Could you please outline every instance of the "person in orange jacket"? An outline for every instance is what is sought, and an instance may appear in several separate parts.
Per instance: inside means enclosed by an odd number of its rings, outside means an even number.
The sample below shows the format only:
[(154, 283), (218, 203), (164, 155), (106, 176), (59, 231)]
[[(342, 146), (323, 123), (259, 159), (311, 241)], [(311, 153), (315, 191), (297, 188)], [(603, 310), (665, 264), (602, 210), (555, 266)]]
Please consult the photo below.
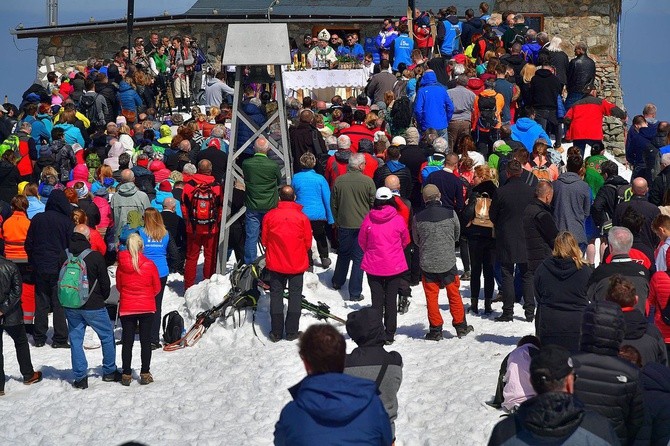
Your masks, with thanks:
[[(266, 267), (270, 274), (271, 320), (271, 331), (269, 337), (272, 342), (276, 342), (282, 339), (285, 330), (286, 334), (285, 339), (291, 341), (295, 340), (300, 336), (298, 331), (300, 315), (303, 281), (303, 274), (309, 267), (308, 253), (312, 244), (312, 233), (310, 221), (302, 211), (302, 205), (295, 203), (295, 192), (291, 186), (284, 186), (280, 189), (278, 206), (267, 213), (263, 220), (261, 243), (266, 249)], [(285, 320), (283, 312), (283, 295), (287, 282), (289, 299), (287, 315)]]
[(476, 96), (472, 116), (472, 129), (475, 135), (478, 151), (486, 157), (492, 149), (492, 145), (498, 138), (501, 125), (501, 113), (504, 106), (504, 97), (495, 91), (495, 80), (487, 80), (485, 83), (485, 88), (480, 94)]

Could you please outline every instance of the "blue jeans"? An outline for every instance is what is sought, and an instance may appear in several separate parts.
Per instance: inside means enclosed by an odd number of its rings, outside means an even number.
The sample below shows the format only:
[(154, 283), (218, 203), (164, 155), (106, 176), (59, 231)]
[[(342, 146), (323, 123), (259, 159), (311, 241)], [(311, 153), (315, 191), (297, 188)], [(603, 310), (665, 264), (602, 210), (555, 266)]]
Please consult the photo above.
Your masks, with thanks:
[(359, 229), (338, 228), (338, 237), (339, 243), (338, 256), (332, 281), (336, 287), (341, 287), (346, 280), (347, 273), (349, 269), (349, 263), (352, 262), (352, 267), (349, 279), (348, 289), (350, 298), (361, 296), (362, 290), (363, 272), (361, 268), (361, 264), (363, 257), (363, 252), (358, 242)]
[(262, 220), (267, 211), (261, 211), (247, 210), (245, 214), (245, 228), (246, 236), (244, 246), (244, 263), (249, 264), (255, 261), (257, 257), (257, 245), (261, 232)]
[(83, 343), (86, 327), (89, 326), (94, 330), (100, 339), (103, 357), (103, 374), (109, 374), (117, 371), (115, 360), (115, 343), (112, 322), (106, 309), (104, 308), (96, 310), (68, 309), (64, 308), (67, 322), (71, 347), (71, 358), (74, 377), (75, 380), (80, 380), (87, 376), (88, 364), (84, 350)]

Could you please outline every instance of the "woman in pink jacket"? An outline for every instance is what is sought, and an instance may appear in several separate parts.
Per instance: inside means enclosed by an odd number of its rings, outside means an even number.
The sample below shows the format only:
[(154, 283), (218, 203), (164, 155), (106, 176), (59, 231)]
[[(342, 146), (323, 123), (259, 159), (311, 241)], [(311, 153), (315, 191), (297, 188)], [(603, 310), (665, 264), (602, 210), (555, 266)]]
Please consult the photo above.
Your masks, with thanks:
[(372, 296), (372, 308), (378, 308), (383, 317), (387, 340), (385, 344), (391, 344), (394, 340), (394, 336), (397, 325), (397, 296), (403, 280), (402, 275), (408, 268), (403, 249), (411, 242), (406, 222), (397, 212), (391, 190), (386, 187), (382, 187), (377, 190), (373, 209), (368, 214), (362, 222), (358, 238), (359, 243), (364, 254), (361, 267), (367, 274)]
[(161, 289), (161, 284), (157, 268), (154, 263), (143, 254), (144, 246), (142, 238), (136, 233), (130, 235), (126, 243), (127, 249), (119, 253), (116, 277), (116, 282), (119, 293), (119, 314), (123, 330), (122, 335), (122, 367), (123, 371), (121, 385), (129, 386), (132, 379), (132, 371), (131, 367), (132, 353), (136, 330), (138, 325), (141, 348), (141, 361), (140, 384), (146, 385), (153, 382), (153, 378), (150, 372), (150, 365), (152, 352), (151, 343), (151, 332), (156, 305), (155, 297)]

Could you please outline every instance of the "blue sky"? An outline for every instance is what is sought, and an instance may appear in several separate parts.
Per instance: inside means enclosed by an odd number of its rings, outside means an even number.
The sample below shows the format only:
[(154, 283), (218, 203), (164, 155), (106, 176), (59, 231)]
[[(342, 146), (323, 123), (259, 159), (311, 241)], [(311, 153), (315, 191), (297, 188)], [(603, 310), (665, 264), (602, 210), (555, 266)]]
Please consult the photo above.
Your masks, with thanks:
[[(664, 81), (670, 65), (668, 58), (662, 55), (663, 42), (667, 42), (667, 22), (670, 17), (670, 1), (638, 0), (623, 0), (621, 56), (621, 72), (625, 105), (631, 115), (640, 113), (645, 103), (654, 102), (658, 107), (660, 119), (670, 119), (670, 92)], [(0, 100), (7, 94), (11, 102), (19, 103), (21, 93), (34, 81), (36, 65), (36, 39), (14, 40), (8, 31), (21, 22), (25, 27), (46, 25), (46, 0), (15, 1), (11, 0), (0, 0), (0, 47), (3, 51), (3, 68), (0, 72)], [(103, 2), (84, 0), (59, 0), (59, 22), (63, 24), (87, 21), (91, 16), (99, 20), (122, 18), (126, 12), (126, 2), (122, 0)], [(135, 2), (135, 16), (141, 17), (159, 14), (166, 10), (172, 14), (184, 13), (196, 0), (141, 0)], [(417, 0), (417, 6), (421, 7), (421, 0)]]

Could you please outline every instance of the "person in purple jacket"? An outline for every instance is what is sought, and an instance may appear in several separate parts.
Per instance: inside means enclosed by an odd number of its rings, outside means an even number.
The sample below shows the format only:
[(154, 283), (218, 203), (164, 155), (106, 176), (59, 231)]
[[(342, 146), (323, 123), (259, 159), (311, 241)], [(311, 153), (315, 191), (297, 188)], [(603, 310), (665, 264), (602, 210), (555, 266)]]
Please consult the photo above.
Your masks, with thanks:
[(371, 290), (372, 308), (378, 308), (383, 315), (387, 345), (393, 343), (397, 324), (397, 296), (404, 280), (403, 275), (408, 269), (403, 249), (411, 242), (407, 225), (397, 211), (391, 190), (386, 187), (380, 187), (376, 192), (374, 205), (372, 209), (363, 220), (358, 237), (359, 244), (364, 254), (360, 268), (368, 274), (368, 282)]

